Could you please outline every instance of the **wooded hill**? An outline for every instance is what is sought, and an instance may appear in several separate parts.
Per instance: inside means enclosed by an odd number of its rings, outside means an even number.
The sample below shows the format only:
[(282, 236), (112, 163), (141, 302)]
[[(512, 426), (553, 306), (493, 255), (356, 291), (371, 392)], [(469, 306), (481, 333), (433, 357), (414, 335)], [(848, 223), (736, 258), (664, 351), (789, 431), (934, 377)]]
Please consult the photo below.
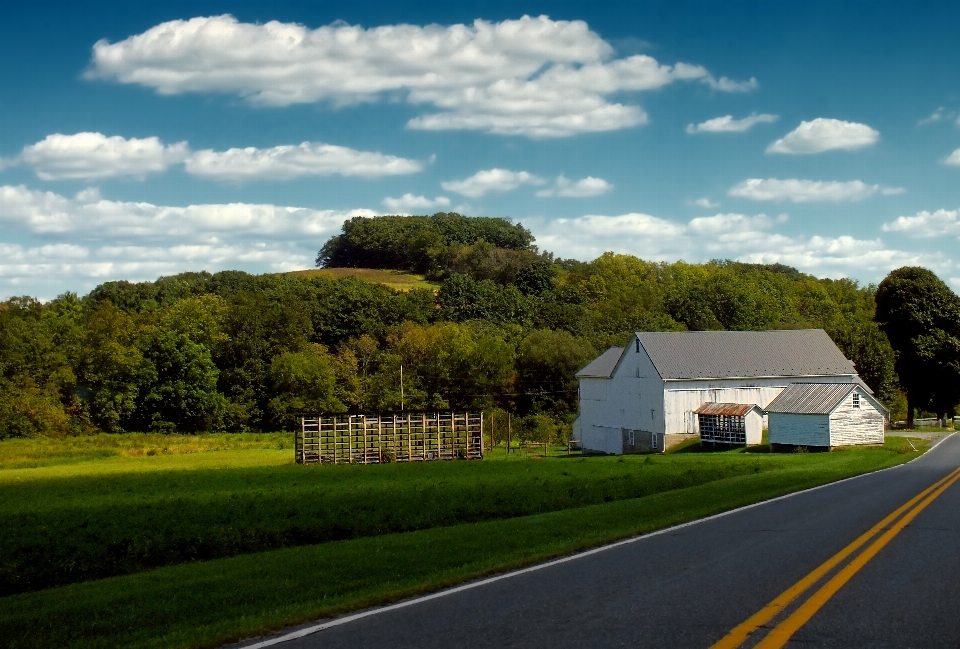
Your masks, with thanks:
[(403, 365), (404, 408), (501, 408), (519, 415), (521, 428), (533, 435), (570, 421), (577, 410), (575, 371), (609, 345), (622, 344), (635, 330), (825, 328), (884, 402), (903, 410), (893, 347), (874, 319), (876, 286), (813, 277), (786, 266), (717, 261), (701, 264), (648, 262), (633, 256), (607, 253), (590, 262), (559, 259), (537, 249), (530, 231), (505, 219), (440, 214), (434, 216), (357, 218), (344, 222), (342, 233), (326, 242), (318, 254), (318, 266), (413, 270), (440, 284), (437, 290), (418, 288), (403, 292), (352, 277), (253, 275), (238, 271), (185, 273), (148, 282), (107, 282), (82, 297), (68, 293), (44, 304), (25, 296), (0, 304), (0, 437), (133, 430), (178, 431), (272, 429), (292, 426), (290, 414), (299, 411), (388, 411), (400, 408), (400, 369)]

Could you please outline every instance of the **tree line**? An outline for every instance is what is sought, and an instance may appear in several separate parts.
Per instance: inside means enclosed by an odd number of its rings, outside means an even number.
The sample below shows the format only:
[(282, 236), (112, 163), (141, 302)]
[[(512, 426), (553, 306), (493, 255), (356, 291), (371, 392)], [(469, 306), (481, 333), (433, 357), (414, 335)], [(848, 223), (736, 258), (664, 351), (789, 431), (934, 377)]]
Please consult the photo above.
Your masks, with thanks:
[[(559, 259), (536, 248), (531, 233), (508, 220), (440, 214), (429, 217), (384, 217), (350, 220), (318, 253), (318, 265), (396, 269), (423, 272), (438, 288), (402, 292), (354, 278), (306, 277), (291, 274), (253, 275), (238, 271), (185, 273), (148, 282), (105, 282), (83, 297), (68, 293), (46, 303), (20, 296), (0, 304), (0, 437), (133, 431), (267, 430), (289, 428), (297, 411), (358, 412), (399, 410), (441, 408), (496, 408), (518, 415), (518, 431), (567, 426), (577, 411), (576, 371), (609, 346), (625, 343), (634, 330), (824, 328), (856, 366), (862, 378), (893, 410), (919, 409), (952, 408), (959, 396), (943, 390), (941, 380), (957, 367), (960, 334), (946, 325), (960, 322), (957, 298), (945, 285), (925, 280), (941, 297), (940, 333), (928, 340), (922, 315), (908, 332), (900, 324), (906, 294), (926, 309), (923, 290), (909, 291), (920, 275), (864, 286), (850, 279), (819, 279), (786, 266), (717, 261), (701, 264), (648, 262), (633, 256), (607, 253), (590, 262)], [(922, 359), (937, 363), (939, 374), (930, 373)], [(927, 383), (912, 381), (919, 371)], [(923, 390), (938, 385), (932, 397)]]

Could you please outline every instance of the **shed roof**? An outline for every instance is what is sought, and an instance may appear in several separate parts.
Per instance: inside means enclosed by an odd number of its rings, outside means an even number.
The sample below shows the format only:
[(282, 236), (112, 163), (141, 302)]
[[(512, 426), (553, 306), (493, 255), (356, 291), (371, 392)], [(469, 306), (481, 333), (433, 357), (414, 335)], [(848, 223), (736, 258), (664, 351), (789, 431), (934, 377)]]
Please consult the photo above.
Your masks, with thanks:
[(695, 411), (695, 414), (710, 415), (733, 416), (743, 416), (755, 409), (760, 410), (760, 408), (754, 404), (726, 403), (720, 403), (708, 402), (703, 404)]
[(888, 414), (886, 408), (856, 383), (794, 383), (786, 387), (766, 408), (766, 412), (792, 414), (830, 414), (838, 407), (851, 392), (857, 390), (865, 400), (869, 402), (879, 411), (886, 416)]
[(577, 378), (610, 378), (612, 375), (624, 350), (624, 347), (611, 347), (579, 371), (576, 375)]
[(743, 331), (636, 332), (637, 337), (663, 379), (747, 378), (751, 377), (849, 375), (857, 374), (853, 363), (847, 359), (822, 328), (805, 330)]

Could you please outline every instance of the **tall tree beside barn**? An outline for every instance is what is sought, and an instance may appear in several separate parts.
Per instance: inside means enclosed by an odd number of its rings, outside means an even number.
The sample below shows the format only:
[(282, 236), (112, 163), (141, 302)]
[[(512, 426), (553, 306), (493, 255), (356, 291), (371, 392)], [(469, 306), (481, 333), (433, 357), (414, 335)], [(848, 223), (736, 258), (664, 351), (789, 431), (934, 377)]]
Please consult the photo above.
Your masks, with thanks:
[(951, 413), (960, 399), (960, 298), (931, 271), (918, 267), (904, 267), (893, 271), (879, 284), (875, 298), (877, 307), (875, 317), (897, 354), (896, 369), (902, 386), (907, 395), (907, 426), (912, 428), (915, 409), (920, 408), (931, 410), (941, 417)]

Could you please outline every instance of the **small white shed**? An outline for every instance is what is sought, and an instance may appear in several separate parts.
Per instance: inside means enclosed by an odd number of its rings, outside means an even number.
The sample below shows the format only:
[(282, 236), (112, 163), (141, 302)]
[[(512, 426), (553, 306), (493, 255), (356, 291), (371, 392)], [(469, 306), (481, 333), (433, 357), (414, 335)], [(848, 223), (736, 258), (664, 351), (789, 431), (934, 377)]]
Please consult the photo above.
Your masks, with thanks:
[(756, 445), (761, 443), (763, 423), (763, 411), (754, 404), (726, 403), (704, 403), (694, 412), (697, 416), (700, 439), (702, 443), (740, 445)]
[(846, 445), (882, 444), (884, 440), (884, 422), (889, 416), (887, 409), (861, 386), (856, 383), (795, 383), (790, 385), (767, 406), (769, 442), (772, 448), (782, 447), (807, 446), (828, 448)]

